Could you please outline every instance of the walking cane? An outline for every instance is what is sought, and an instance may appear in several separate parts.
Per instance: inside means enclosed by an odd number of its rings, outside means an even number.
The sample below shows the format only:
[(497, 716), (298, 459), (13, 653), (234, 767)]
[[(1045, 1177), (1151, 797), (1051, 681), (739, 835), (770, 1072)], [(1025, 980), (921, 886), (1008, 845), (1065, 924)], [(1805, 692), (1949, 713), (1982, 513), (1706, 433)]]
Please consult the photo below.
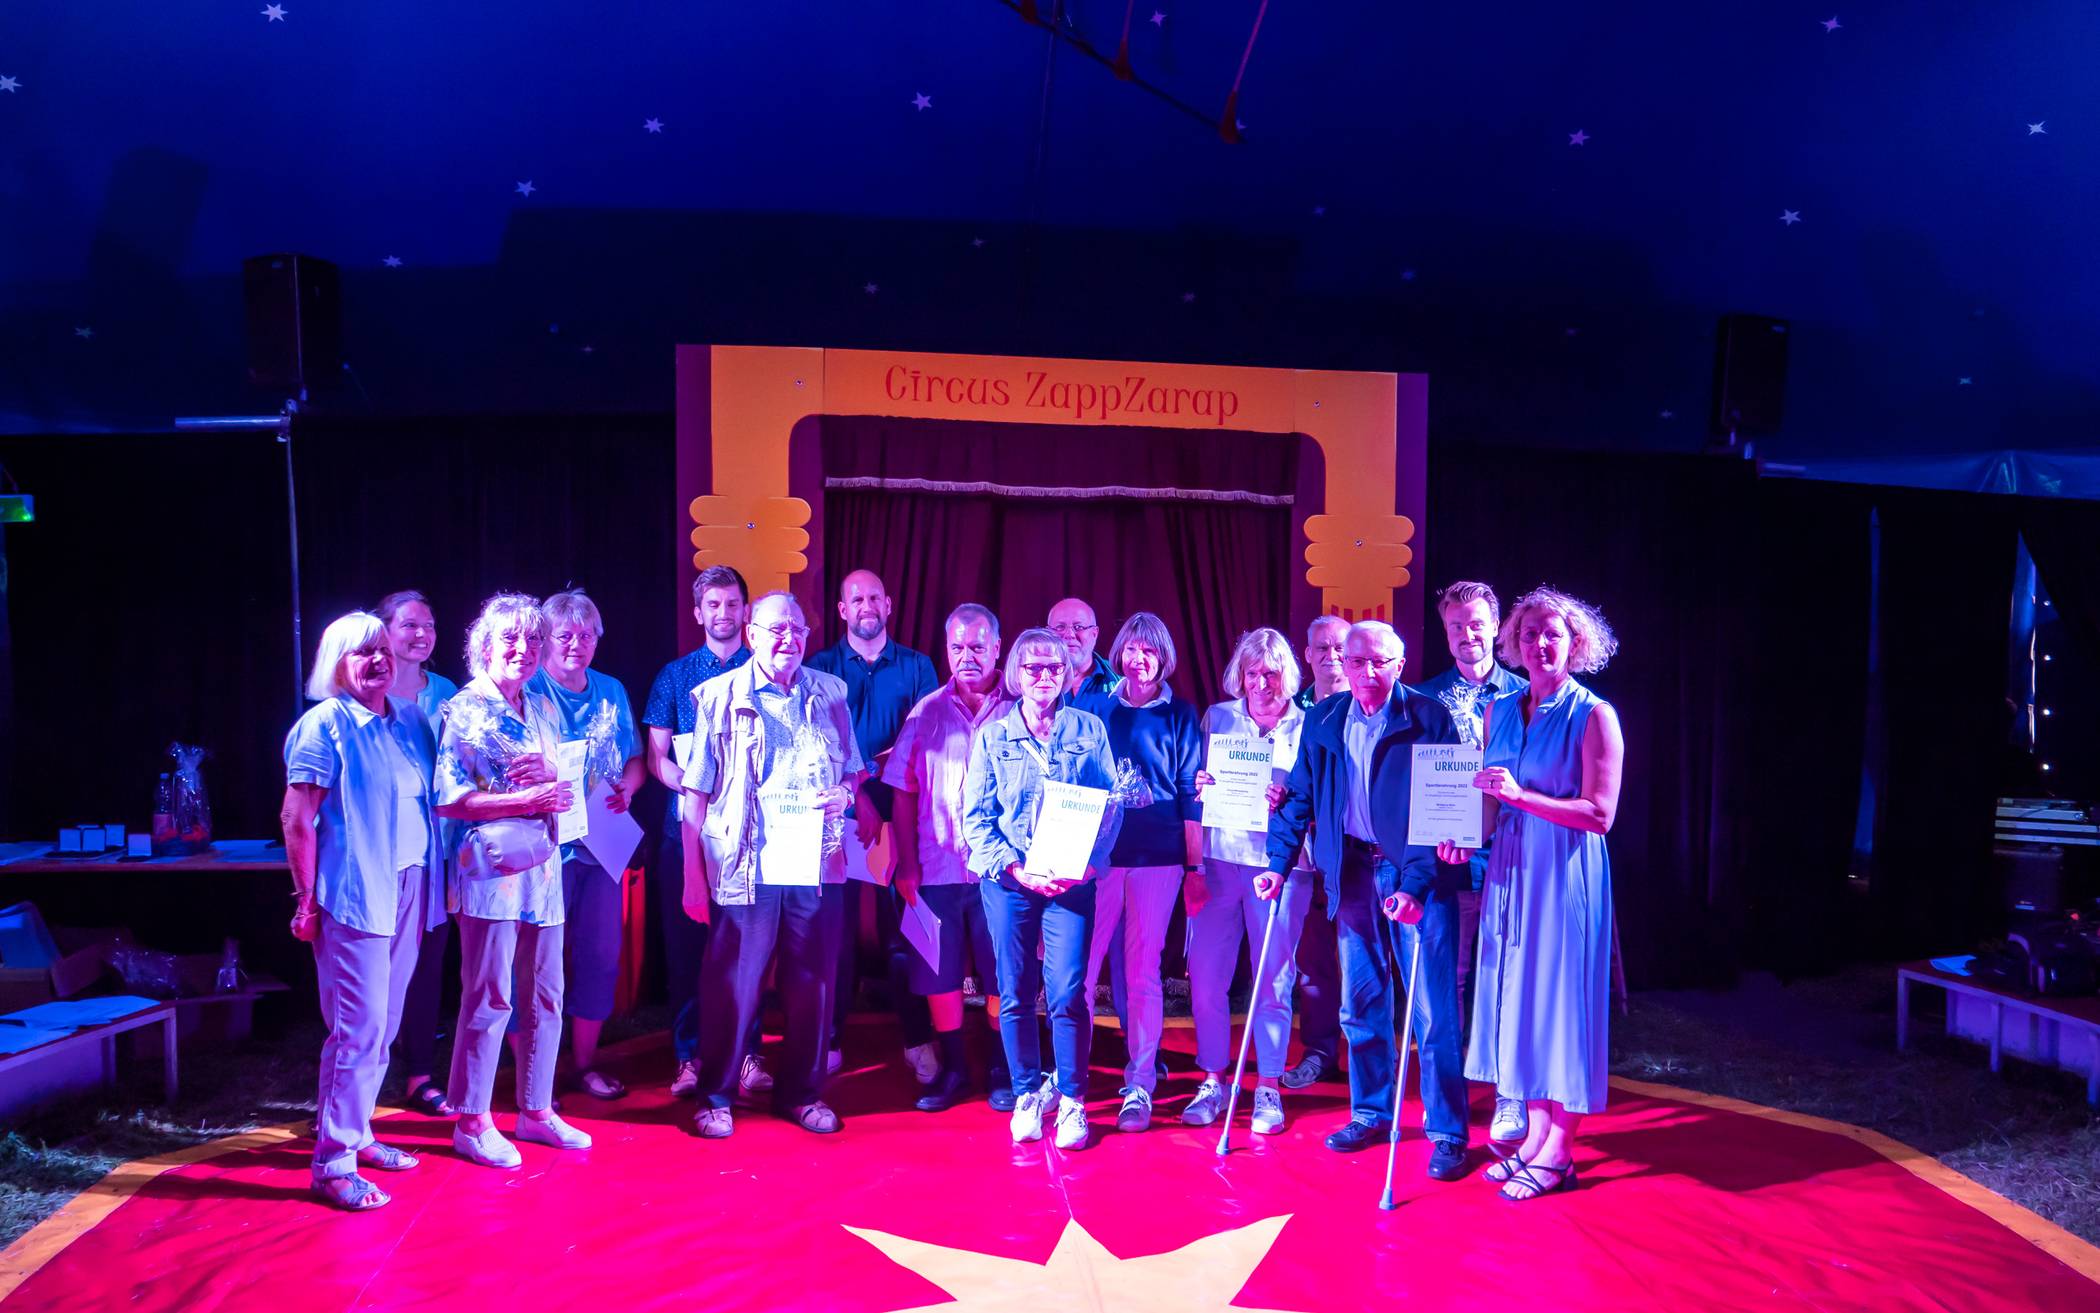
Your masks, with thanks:
[(1216, 1150), (1218, 1156), (1223, 1157), (1229, 1154), (1229, 1138), (1253, 1027), (1255, 1009), (1260, 999), (1266, 978), (1264, 972), (1267, 953), (1284, 892), (1279, 888), (1277, 897), (1270, 901), (1270, 910), (1255, 968), (1253, 991), (1239, 1052), (1221, 1134)]
[(1407, 992), (1407, 1012), (1400, 1041), (1393, 1113), (1383, 1193), (1379, 1205), (1379, 1209), (1390, 1211), (1396, 1207), (1393, 1191), (1394, 1174), (1401, 1131), (1401, 1117), (1413, 1016), (1416, 1006), (1421, 944), (1418, 930), (1412, 955)]

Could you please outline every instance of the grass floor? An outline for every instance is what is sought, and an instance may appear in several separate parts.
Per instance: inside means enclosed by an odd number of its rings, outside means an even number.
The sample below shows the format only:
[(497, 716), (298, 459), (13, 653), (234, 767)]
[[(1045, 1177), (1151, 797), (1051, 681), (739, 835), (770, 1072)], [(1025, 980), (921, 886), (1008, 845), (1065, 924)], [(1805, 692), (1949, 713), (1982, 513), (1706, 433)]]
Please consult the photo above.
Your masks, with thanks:
[[(2082, 1079), (2009, 1060), (2002, 1076), (1989, 1073), (1981, 1048), (1942, 1038), (1935, 991), (1918, 992), (1909, 1054), (1893, 1051), (1893, 972), (1869, 967), (1789, 986), (1755, 976), (1728, 993), (1652, 993), (1635, 996), (1629, 1017), (1613, 1017), (1614, 1074), (1691, 1088), (1869, 1127), (1931, 1153), (1953, 1168), (2090, 1241), (2100, 1243), (2100, 1125), (2084, 1104)], [(109, 1096), (52, 1111), (0, 1135), (0, 1245), (12, 1241), (122, 1162), (257, 1128), (310, 1118), (313, 1110), (313, 1064), (322, 1038), (318, 1023), (301, 1020), (269, 1040), (253, 1040), (236, 1050), (184, 1056), (184, 1099), (173, 1112), (157, 1108), (158, 1074), (150, 1064), (128, 1062), (125, 1082)], [(657, 1007), (608, 1025), (607, 1043), (665, 1028), (669, 1014)]]

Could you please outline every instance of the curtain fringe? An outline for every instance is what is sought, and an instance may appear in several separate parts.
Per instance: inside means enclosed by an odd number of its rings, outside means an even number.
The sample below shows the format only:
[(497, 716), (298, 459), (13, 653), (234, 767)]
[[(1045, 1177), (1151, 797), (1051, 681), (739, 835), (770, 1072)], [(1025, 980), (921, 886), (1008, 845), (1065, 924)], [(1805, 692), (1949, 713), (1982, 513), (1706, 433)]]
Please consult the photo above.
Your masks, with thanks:
[(959, 495), (986, 495), (1029, 499), (1188, 501), (1231, 503), (1272, 507), (1293, 506), (1293, 494), (1263, 494), (1250, 491), (1141, 487), (1128, 485), (1106, 485), (1090, 487), (1008, 485), (984, 481), (958, 481), (868, 476), (827, 477), (823, 485), (828, 489), (901, 491)]

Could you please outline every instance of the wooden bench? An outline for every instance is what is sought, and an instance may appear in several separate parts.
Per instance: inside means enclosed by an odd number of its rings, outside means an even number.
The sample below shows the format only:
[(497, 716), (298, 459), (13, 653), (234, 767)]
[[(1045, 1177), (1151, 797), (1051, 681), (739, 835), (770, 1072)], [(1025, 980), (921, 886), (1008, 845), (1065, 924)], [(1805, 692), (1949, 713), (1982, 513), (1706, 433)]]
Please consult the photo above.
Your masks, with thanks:
[(164, 1101), (173, 1105), (179, 1093), (176, 1003), (164, 1000), (106, 1022), (85, 1027), (42, 1044), (0, 1057), (0, 1119), (11, 1120), (18, 1114), (50, 1101), (55, 1097), (93, 1084), (112, 1085), (116, 1075), (117, 1035), (157, 1024), (161, 1026)]
[(2000, 1072), (2005, 1046), (2005, 1021), (2008, 1012), (2030, 1016), (2040, 1024), (2086, 1035), (2090, 1047), (2086, 1067), (2088, 1104), (2100, 1105), (2100, 997), (2043, 998), (2024, 995), (1998, 985), (1942, 971), (1922, 960), (1897, 966), (1896, 1046), (1900, 1052), (1907, 1047), (1910, 1009), (1910, 988), (1913, 983), (1938, 987), (1948, 992), (1948, 1029), (1955, 1031), (1955, 995), (1982, 1001), (1990, 1010), (1989, 1064), (1992, 1072)]

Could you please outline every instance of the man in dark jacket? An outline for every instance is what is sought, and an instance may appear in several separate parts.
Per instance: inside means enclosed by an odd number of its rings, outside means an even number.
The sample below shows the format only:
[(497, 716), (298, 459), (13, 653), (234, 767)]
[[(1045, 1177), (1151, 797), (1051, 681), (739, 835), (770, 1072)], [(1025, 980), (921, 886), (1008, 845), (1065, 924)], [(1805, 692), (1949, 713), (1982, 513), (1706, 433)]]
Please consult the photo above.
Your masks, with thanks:
[(1286, 798), (1271, 818), (1268, 845), (1269, 874), (1256, 889), (1273, 897), (1311, 830), (1313, 863), (1324, 876), (1329, 914), (1336, 922), (1342, 980), (1341, 1022), (1348, 1045), (1352, 1118), (1325, 1140), (1334, 1151), (1355, 1152), (1389, 1133), (1395, 1081), (1394, 986), (1387, 954), (1391, 906), (1403, 963), (1420, 952), (1420, 977), (1412, 1005), (1421, 1061), (1426, 1134), (1436, 1143), (1427, 1170), (1435, 1180), (1453, 1180), (1465, 1170), (1467, 1131), (1456, 978), (1458, 931), (1457, 886), (1439, 875), (1434, 847), (1406, 843), (1413, 745), (1460, 742), (1449, 711), (1436, 700), (1400, 684), (1405, 645), (1388, 624), (1366, 620), (1349, 629), (1343, 659), (1350, 697), (1326, 701), (1307, 714), (1299, 754), (1286, 785)]

